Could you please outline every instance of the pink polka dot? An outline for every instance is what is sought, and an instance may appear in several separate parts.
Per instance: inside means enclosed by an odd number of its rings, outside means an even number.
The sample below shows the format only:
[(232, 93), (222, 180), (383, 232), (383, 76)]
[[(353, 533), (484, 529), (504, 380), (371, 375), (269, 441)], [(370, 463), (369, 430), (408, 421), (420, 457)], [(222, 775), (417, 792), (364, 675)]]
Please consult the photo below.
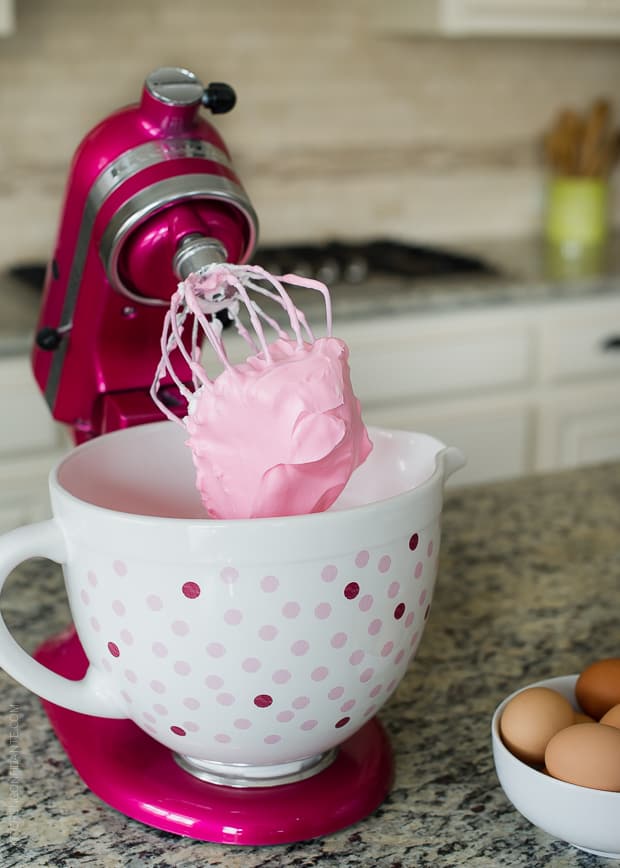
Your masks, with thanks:
[(156, 611), (161, 610), (163, 606), (163, 602), (159, 596), (152, 594), (147, 597), (146, 601), (148, 606), (151, 610)]
[(114, 600), (112, 604), (112, 608), (115, 613), (120, 616), (124, 615), (126, 610), (124, 604), (119, 600)]
[(90, 601), (90, 597), (88, 593), (85, 589), (82, 589), (80, 593), (81, 599), (85, 606), (89, 605)]
[(242, 663), (242, 667), (246, 672), (250, 673), (257, 672), (261, 667), (261, 662), (256, 658), (246, 658)]
[(392, 599), (396, 597), (400, 590), (400, 583), (395, 581), (390, 584), (388, 591), (388, 597)]
[(341, 719), (335, 724), (335, 728), (340, 728), (344, 727), (350, 720), (350, 716), (349, 718), (348, 716)]
[(401, 602), (395, 607), (393, 616), (396, 620), (400, 620), (403, 616), (405, 612), (405, 604)]
[(155, 735), (157, 734), (157, 728), (147, 723), (143, 725), (143, 729), (148, 732)]
[(212, 642), (214, 643), (209, 643), (206, 647), (207, 654), (214, 658), (219, 658), (223, 656), (226, 652), (225, 648), (222, 644), (217, 642)]
[(281, 741), (281, 736), (280, 736), (276, 734), (270, 734), (264, 738), (264, 743), (267, 744), (276, 744)]
[(366, 593), (360, 600), (358, 605), (360, 610), (364, 612), (369, 611), (372, 607), (374, 600), (372, 595)]
[(120, 637), (126, 645), (133, 645), (134, 639), (132, 634), (128, 629), (123, 629), (120, 634)]
[(367, 683), (374, 675), (374, 668), (366, 668), (360, 676), (360, 682)]
[(232, 567), (224, 567), (220, 572), (220, 577), (223, 582), (227, 584), (231, 584), (238, 580), (239, 575), (238, 571)]
[(349, 582), (345, 587), (343, 592), (346, 599), (351, 600), (357, 597), (359, 593), (359, 584), (356, 582)]
[(343, 704), (340, 708), (341, 713), (346, 713), (354, 708), (356, 701), (352, 699), (353, 700), (349, 700)]
[(394, 665), (398, 665), (402, 660), (404, 656), (404, 651), (401, 649), (398, 653), (394, 659)]
[(188, 731), (192, 732), (196, 732), (199, 731), (199, 727), (195, 722), (187, 721), (188, 722), (184, 722), (184, 728)]
[(212, 674), (206, 676), (205, 681), (206, 686), (212, 689), (220, 689), (224, 683), (223, 679), (219, 676)]
[(331, 700), (336, 700), (341, 698), (344, 694), (345, 691), (343, 686), (338, 686), (331, 689), (328, 694), (328, 698)]
[(170, 727), (171, 732), (179, 736), (184, 736), (186, 735), (186, 731), (182, 727), (175, 725), (174, 725)]
[(422, 561), (418, 561), (415, 568), (414, 573), (415, 578), (419, 579), (422, 575), (423, 571), (423, 565)]
[(89, 584), (93, 587), (93, 588), (97, 586), (98, 582), (98, 580), (97, 576), (95, 572), (91, 570), (89, 570), (87, 575)]
[(181, 589), (184, 596), (189, 599), (194, 599), (198, 597), (201, 592), (201, 588), (196, 582), (192, 581), (188, 581), (183, 584)]
[(378, 684), (370, 691), (369, 696), (371, 698), (376, 698), (380, 693), (382, 689), (382, 685)]
[(276, 591), (279, 586), (279, 581), (276, 577), (272, 575), (268, 575), (263, 578), (260, 583), (262, 590), (267, 593), (271, 593)]
[(419, 631), (415, 631), (412, 635), (410, 642), (410, 646), (414, 646), (417, 641), (419, 637)]
[(379, 572), (384, 573), (388, 572), (391, 566), (391, 556), (385, 555), (380, 558), (378, 565)]
[(419, 536), (416, 532), (410, 537), (409, 542), (409, 547), (411, 551), (413, 551), (417, 548), (419, 541)]
[(285, 710), (277, 714), (276, 718), (278, 721), (283, 723), (290, 722), (295, 716), (293, 712), (289, 710)]
[(155, 723), (156, 722), (156, 718), (149, 712), (143, 712), (142, 717), (146, 720), (151, 723)]
[(196, 698), (192, 697), (186, 697), (183, 701), (184, 706), (191, 710), (197, 710), (200, 706), (200, 702)]
[(251, 728), (252, 724), (250, 720), (244, 718), (240, 718), (235, 720), (233, 724), (236, 729), (242, 730), (246, 730)]
[(296, 656), (304, 656), (308, 651), (310, 647), (308, 642), (304, 640), (298, 640), (292, 644), (291, 648), (291, 652)]
[(390, 655), (394, 647), (394, 643), (392, 641), (388, 641), (383, 647), (381, 651), (381, 655), (382, 657), (386, 657)]
[(125, 690), (121, 690), (120, 693), (121, 697), (128, 703), (132, 703), (132, 699), (130, 695)]
[(218, 742), (219, 743), (226, 744), (230, 743), (231, 739), (232, 738), (228, 735), (224, 733), (219, 733), (214, 736), (214, 740)]
[(190, 630), (189, 624), (182, 620), (176, 620), (171, 624), (171, 628), (174, 633), (179, 636), (184, 636), (188, 634)]
[(291, 601), (285, 604), (282, 609), (282, 613), (286, 618), (293, 619), (299, 615), (301, 608), (297, 602)]
[(275, 626), (271, 625), (264, 625), (258, 630), (259, 637), (265, 641), (272, 641), (278, 634), (278, 630)]
[(343, 632), (338, 632), (332, 636), (331, 641), (331, 645), (335, 648), (342, 648), (346, 643), (348, 639), (347, 634)]
[(355, 556), (355, 563), (357, 567), (362, 568), (368, 564), (370, 555), (368, 551), (362, 550)]
[(229, 693), (221, 693), (216, 696), (216, 700), (220, 705), (225, 706), (231, 706), (236, 701), (233, 695)]
[(163, 694), (166, 690), (165, 685), (161, 681), (157, 680), (150, 681), (150, 688), (155, 692), (159, 694)]
[(328, 676), (329, 672), (327, 667), (321, 666), (314, 669), (311, 674), (312, 681), (322, 681)]
[(162, 658), (167, 656), (168, 650), (166, 646), (161, 642), (157, 641), (152, 644), (152, 650), (155, 656)]
[(154, 704), (153, 708), (156, 713), (161, 716), (165, 716), (168, 714), (168, 710), (164, 705), (157, 703), (158, 704)]
[(300, 710), (306, 707), (310, 702), (309, 697), (305, 696), (300, 696), (293, 699), (292, 705), (295, 709)]
[(253, 700), (255, 706), (259, 708), (266, 708), (272, 705), (273, 701), (273, 697), (267, 694), (260, 694), (255, 696)]
[(277, 670), (273, 673), (272, 678), (273, 682), (279, 684), (284, 684), (288, 682), (292, 677), (291, 673), (287, 670), (281, 669), (282, 670)]
[(108, 642), (107, 645), (109, 652), (113, 657), (118, 658), (120, 655), (120, 651), (117, 645), (113, 642)]
[(104, 668), (105, 668), (107, 672), (111, 672), (112, 668), (110, 663), (108, 659), (104, 658), (102, 658), (102, 664)]
[(174, 670), (178, 675), (187, 676), (191, 671), (191, 665), (186, 661), (180, 660), (175, 662), (174, 666)]
[(95, 632), (100, 632), (101, 627), (99, 622), (97, 618), (96, 617), (92, 617), (91, 616), (90, 621), (91, 626)]
[(381, 619), (374, 619), (370, 624), (368, 628), (368, 633), (373, 636), (377, 635), (381, 631), (382, 623)]
[(300, 729), (305, 731), (309, 731), (313, 729), (318, 725), (318, 721), (314, 719), (310, 719), (305, 721), (301, 724)]
[(232, 626), (236, 626), (240, 624), (242, 620), (243, 616), (241, 611), (237, 609), (228, 609), (224, 614), (224, 619), (228, 625)]
[(409, 612), (405, 621), (405, 624), (406, 628), (409, 628), (413, 622), (415, 617), (413, 612)]
[(350, 654), (349, 661), (352, 665), (359, 665), (363, 659), (365, 655), (363, 650), (359, 649)]
[(126, 575), (127, 571), (127, 567), (125, 563), (121, 560), (115, 560), (113, 563), (113, 568), (116, 574), (121, 577)]
[(317, 619), (323, 620), (328, 618), (331, 614), (332, 608), (330, 604), (326, 602), (322, 602), (315, 608), (314, 613)]
[(433, 542), (434, 541), (430, 540), (427, 547), (427, 556), (428, 558), (432, 557), (433, 551), (434, 545), (433, 547)]
[(427, 592), (426, 589), (423, 589), (420, 594), (418, 600), (419, 606), (423, 606), (427, 596)]
[(321, 573), (321, 577), (323, 581), (328, 582), (334, 581), (338, 574), (338, 570), (336, 566), (332, 565), (328, 565), (323, 568)]
[(124, 673), (126, 679), (131, 683), (137, 683), (138, 679), (137, 675), (133, 670), (127, 669), (126, 669)]

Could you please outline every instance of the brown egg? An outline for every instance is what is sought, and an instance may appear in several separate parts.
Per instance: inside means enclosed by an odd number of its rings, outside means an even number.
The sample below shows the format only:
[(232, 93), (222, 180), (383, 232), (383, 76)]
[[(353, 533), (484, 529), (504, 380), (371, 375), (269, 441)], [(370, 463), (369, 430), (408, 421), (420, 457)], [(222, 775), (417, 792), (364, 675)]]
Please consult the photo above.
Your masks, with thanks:
[(580, 723), (584, 723), (588, 722), (589, 723), (596, 722), (596, 720), (590, 716), (581, 712), (575, 712), (574, 717), (574, 724)]
[(607, 711), (603, 716), (600, 721), (600, 723), (620, 729), (620, 704), (617, 704)]
[(577, 700), (583, 711), (598, 720), (613, 706), (620, 703), (620, 658), (608, 658), (593, 663), (582, 672), (577, 681), (575, 691)]
[(545, 749), (550, 739), (560, 730), (574, 724), (574, 710), (568, 700), (556, 691), (545, 687), (531, 687), (520, 692), (509, 701), (502, 714), (500, 721), (500, 732), (505, 745), (518, 758), (530, 764), (543, 764)]
[(620, 791), (620, 730), (600, 723), (583, 723), (571, 726), (555, 734), (548, 743), (545, 753), (545, 761), (546, 767), (552, 776), (561, 780), (581, 786), (606, 791)]

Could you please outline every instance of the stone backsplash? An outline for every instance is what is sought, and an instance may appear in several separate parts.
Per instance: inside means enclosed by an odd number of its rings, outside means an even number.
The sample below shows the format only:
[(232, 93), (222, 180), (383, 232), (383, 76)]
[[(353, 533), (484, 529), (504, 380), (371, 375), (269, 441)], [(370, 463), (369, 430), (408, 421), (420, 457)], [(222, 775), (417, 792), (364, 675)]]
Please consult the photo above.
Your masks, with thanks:
[[(289, 0), (230, 0), (226, 4), (199, 0), (107, 0), (98, 4), (71, 0), (17, 0), (17, 33), (0, 40), (0, 265), (47, 258), (52, 247), (70, 158), (83, 133), (109, 112), (138, 98), (144, 76), (159, 65), (184, 65), (205, 80), (228, 80), (238, 92), (238, 105), (232, 113), (215, 119), (260, 217), (263, 241), (386, 236), (437, 243), (533, 235), (540, 227), (546, 177), (541, 155), (541, 137), (558, 110), (566, 104), (583, 110), (596, 96), (607, 95), (620, 115), (620, 50), (617, 42), (568, 40), (444, 40), (385, 34), (376, 24), (383, 4), (370, 0), (296, 2)], [(620, 186), (616, 177), (612, 200), (613, 221), (620, 224)]]

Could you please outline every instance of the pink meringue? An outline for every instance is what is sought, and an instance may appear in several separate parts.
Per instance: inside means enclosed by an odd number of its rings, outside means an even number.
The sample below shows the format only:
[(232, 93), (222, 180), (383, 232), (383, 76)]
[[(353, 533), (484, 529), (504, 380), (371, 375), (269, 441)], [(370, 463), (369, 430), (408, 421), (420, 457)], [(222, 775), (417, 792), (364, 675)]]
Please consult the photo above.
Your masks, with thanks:
[[(254, 266), (210, 266), (204, 275), (195, 275), (180, 285), (162, 336), (162, 361), (152, 391), (153, 398), (169, 417), (185, 426), (195, 468), (197, 488), (209, 516), (220, 519), (267, 517), (313, 513), (329, 508), (342, 491), (354, 470), (365, 460), (372, 448), (351, 383), (346, 343), (330, 335), (315, 339), (301, 312), (294, 307), (277, 278)], [(191, 311), (225, 368), (214, 380), (208, 379), (194, 346), (190, 355), (180, 342), (184, 321)], [(231, 365), (227, 358), (218, 321), (208, 317), (208, 312), (227, 306), (240, 334), (259, 350), (242, 364)], [(181, 423), (157, 398), (157, 385), (167, 370), (188, 400), (188, 413)], [(293, 338), (248, 298), (247, 288), (278, 301), (289, 316)], [(169, 355), (173, 348), (178, 348), (194, 373), (194, 392), (175, 378)], [(286, 281), (322, 291), (326, 300), (328, 329), (332, 331), (328, 290), (323, 284), (288, 275)], [(239, 301), (245, 304), (258, 337), (258, 346), (238, 318)], [(267, 344), (260, 322), (261, 318), (277, 331), (277, 339)], [(270, 280), (278, 292), (272, 293), (253, 283), (253, 277)]]

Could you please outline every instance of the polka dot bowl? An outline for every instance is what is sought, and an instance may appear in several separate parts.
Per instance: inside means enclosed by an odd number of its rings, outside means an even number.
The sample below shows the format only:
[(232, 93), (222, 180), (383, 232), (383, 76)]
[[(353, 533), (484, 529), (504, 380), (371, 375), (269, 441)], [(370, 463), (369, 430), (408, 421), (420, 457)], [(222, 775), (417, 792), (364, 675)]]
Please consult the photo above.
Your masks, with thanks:
[[(417, 650), (430, 609), (436, 579), (444, 480), (464, 463), (460, 453), (427, 435), (376, 429), (370, 431), (374, 449), (330, 511), (313, 515), (233, 521), (206, 520), (195, 486), (191, 459), (178, 426), (159, 422), (106, 435), (74, 449), (51, 474), (50, 483), (54, 520), (20, 530), (11, 564), (33, 553), (46, 555), (62, 562), (73, 620), (91, 666), (83, 682), (69, 682), (38, 665), (8, 636), (0, 635), (0, 661), (12, 675), (39, 695), (63, 707), (105, 717), (128, 718), (161, 743), (206, 770), (234, 768), (257, 778), (324, 755), (363, 726), (392, 694)], [(7, 544), (0, 540), (0, 562)]]

